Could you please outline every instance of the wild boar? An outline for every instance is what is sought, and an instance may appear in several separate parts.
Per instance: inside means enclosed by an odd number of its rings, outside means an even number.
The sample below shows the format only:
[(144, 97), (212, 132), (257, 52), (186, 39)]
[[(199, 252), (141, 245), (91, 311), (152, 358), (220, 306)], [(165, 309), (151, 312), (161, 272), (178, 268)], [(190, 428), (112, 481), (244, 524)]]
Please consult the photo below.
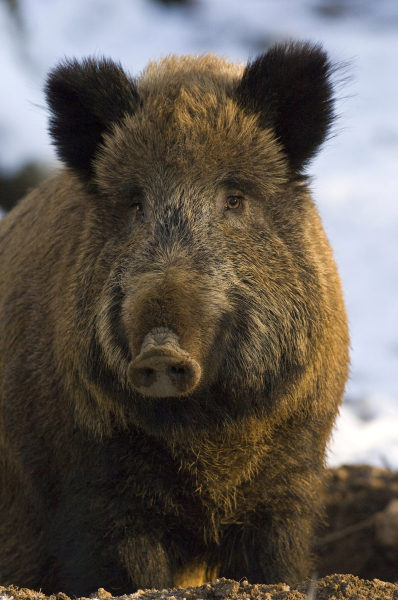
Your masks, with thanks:
[(118, 596), (142, 588), (169, 588), (202, 571), (204, 577), (248, 578), (251, 583), (293, 582), (305, 578), (311, 567), (310, 547), (315, 523), (322, 511), (320, 495), (325, 449), (344, 391), (348, 365), (348, 331), (339, 275), (308, 186), (306, 167), (329, 133), (334, 116), (333, 66), (320, 46), (302, 42), (275, 46), (245, 66), (212, 55), (171, 57), (150, 63), (137, 80), (109, 59), (65, 60), (50, 73), (45, 87), (50, 113), (50, 132), (65, 169), (26, 196), (0, 223), (0, 432), (0, 582), (85, 597), (101, 586)]

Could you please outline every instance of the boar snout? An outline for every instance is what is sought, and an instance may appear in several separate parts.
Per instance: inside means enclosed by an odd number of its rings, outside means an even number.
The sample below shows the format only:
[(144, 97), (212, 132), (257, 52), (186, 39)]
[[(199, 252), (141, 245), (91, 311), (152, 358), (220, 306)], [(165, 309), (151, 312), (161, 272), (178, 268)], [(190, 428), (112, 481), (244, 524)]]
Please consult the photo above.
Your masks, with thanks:
[(161, 327), (154, 329), (146, 335), (138, 355), (131, 363), (128, 370), (128, 376), (133, 386), (144, 395), (154, 397), (169, 397), (185, 395), (194, 390), (198, 383), (201, 375), (201, 368), (197, 361), (190, 357), (189, 353), (182, 349), (179, 344), (179, 338), (175, 333), (166, 327)]

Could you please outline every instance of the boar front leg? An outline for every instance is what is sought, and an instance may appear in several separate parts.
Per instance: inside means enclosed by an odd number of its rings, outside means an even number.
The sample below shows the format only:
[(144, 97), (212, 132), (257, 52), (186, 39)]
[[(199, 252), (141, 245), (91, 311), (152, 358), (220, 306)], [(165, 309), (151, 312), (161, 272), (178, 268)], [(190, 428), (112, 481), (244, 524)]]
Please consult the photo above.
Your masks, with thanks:
[(304, 516), (293, 512), (270, 516), (263, 518), (257, 513), (252, 514), (249, 522), (241, 525), (231, 525), (225, 532), (223, 540), (210, 561), (209, 570), (218, 563), (217, 570), (219, 576), (224, 577), (238, 581), (242, 578), (247, 578), (250, 583), (272, 584), (282, 582), (290, 584), (303, 580), (310, 573), (311, 567), (310, 546), (312, 538), (313, 524), (313, 517), (308, 514)]
[(151, 538), (151, 536), (145, 534), (127, 538), (119, 547), (119, 554), (122, 562), (125, 566), (132, 583), (129, 594), (136, 589), (165, 589), (173, 587), (173, 578), (171, 570), (169, 557), (160, 541)]

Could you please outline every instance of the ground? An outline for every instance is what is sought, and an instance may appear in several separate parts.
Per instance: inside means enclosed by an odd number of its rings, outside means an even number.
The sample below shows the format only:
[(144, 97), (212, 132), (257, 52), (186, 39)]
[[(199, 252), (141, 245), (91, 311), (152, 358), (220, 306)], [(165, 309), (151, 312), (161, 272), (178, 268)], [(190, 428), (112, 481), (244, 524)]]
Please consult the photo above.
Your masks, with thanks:
[[(375, 579), (371, 581), (366, 581), (351, 575), (332, 575), (316, 581), (309, 580), (290, 587), (286, 584), (268, 585), (251, 585), (245, 580), (239, 583), (232, 580), (219, 579), (199, 587), (181, 588), (175, 588), (171, 590), (142, 590), (130, 595), (122, 596), (120, 600), (230, 600), (341, 600), (345, 599), (360, 600), (398, 600), (398, 585), (388, 583)], [(0, 600), (48, 600), (44, 595), (27, 589), (7, 588), (0, 587)], [(101, 588), (97, 593), (90, 596), (94, 600), (111, 600), (112, 596)], [(70, 600), (63, 593), (49, 597), (49, 600)]]

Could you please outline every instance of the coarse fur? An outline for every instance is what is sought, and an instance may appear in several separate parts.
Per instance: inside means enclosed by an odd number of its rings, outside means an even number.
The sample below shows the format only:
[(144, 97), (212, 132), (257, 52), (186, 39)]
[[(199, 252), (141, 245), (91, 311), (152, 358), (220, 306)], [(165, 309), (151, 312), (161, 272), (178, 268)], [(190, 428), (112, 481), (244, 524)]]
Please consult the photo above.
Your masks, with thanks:
[[(306, 577), (311, 567), (310, 548), (314, 525), (321, 512), (320, 495), (325, 449), (344, 390), (348, 365), (347, 322), (338, 273), (303, 172), (327, 135), (333, 119), (332, 67), (320, 46), (291, 43), (275, 47), (245, 67), (211, 55), (170, 57), (151, 63), (136, 80), (110, 60), (65, 61), (50, 73), (45, 89), (51, 113), (50, 130), (65, 169), (28, 195), (0, 223), (0, 582), (85, 597), (101, 586), (118, 596), (142, 588), (168, 588), (184, 580), (184, 572), (205, 566), (207, 573), (256, 583), (293, 582)], [(170, 330), (182, 349), (202, 369), (199, 382), (191, 393), (173, 397), (144, 396), (133, 386), (128, 370), (150, 331)]]

